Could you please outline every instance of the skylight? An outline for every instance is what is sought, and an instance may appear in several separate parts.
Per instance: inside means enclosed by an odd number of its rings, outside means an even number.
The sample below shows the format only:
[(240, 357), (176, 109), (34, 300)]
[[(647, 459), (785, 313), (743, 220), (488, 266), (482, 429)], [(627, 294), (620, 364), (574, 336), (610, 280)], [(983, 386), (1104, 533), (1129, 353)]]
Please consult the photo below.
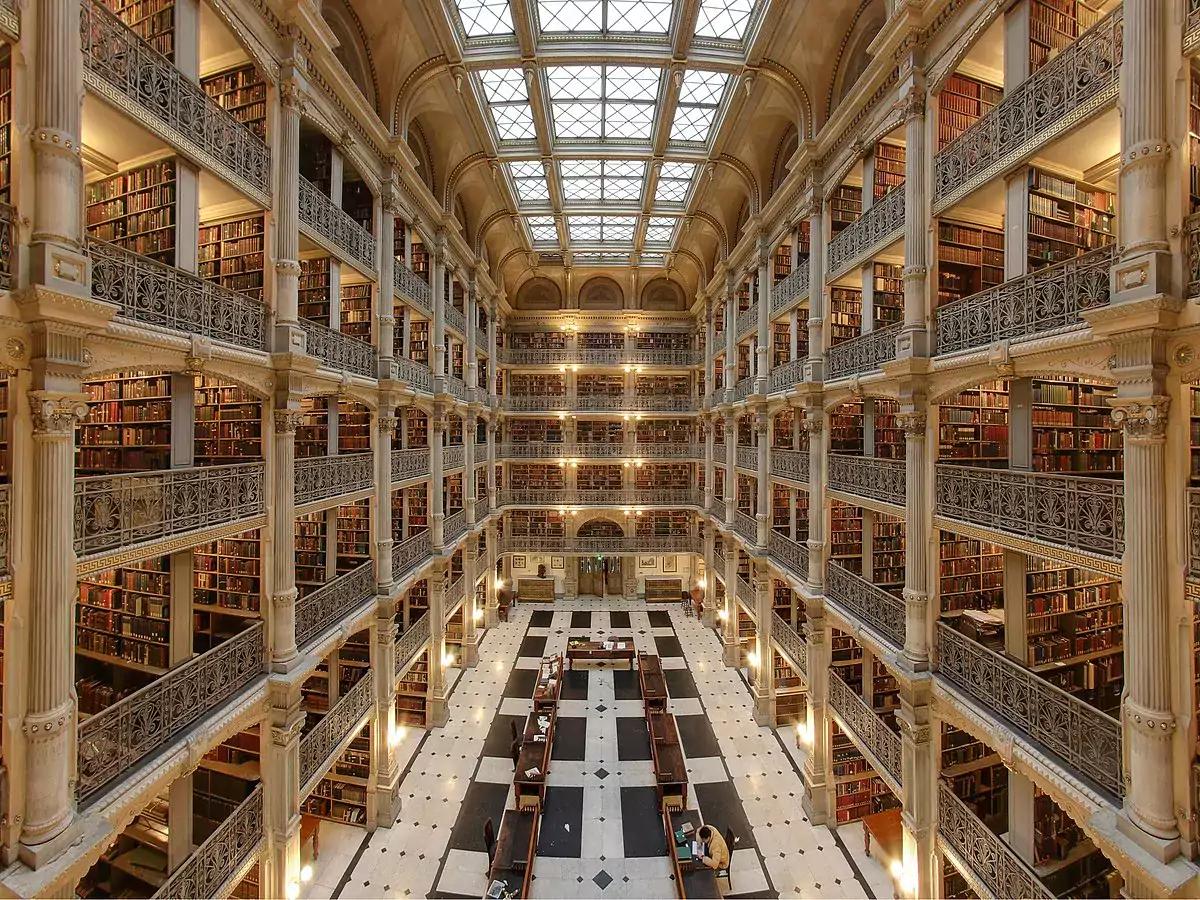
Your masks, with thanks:
[(467, 38), (473, 38), (515, 34), (508, 0), (455, 0), (461, 26)]
[(646, 164), (642, 161), (589, 159), (585, 160), (564, 160), (559, 163), (560, 177), (562, 181), (564, 199), (568, 202), (606, 201), (611, 202), (639, 202), (643, 191)]
[(674, 204), (682, 205), (686, 202), (695, 174), (696, 164), (692, 163), (664, 162), (660, 170), (655, 193), (655, 203)]
[(699, 37), (742, 42), (745, 38), (758, 0), (700, 0), (695, 33)]
[(568, 33), (625, 33), (664, 36), (668, 33), (671, 19), (672, 0), (537, 0), (537, 18), (540, 31), (547, 34)]
[(540, 162), (526, 161), (517, 161), (508, 163), (509, 173), (513, 181), (519, 199), (522, 203), (537, 202), (545, 202), (549, 200), (549, 192), (543, 167)]
[(670, 217), (649, 217), (645, 234), (645, 240), (646, 244), (668, 245), (672, 242), (677, 224), (677, 219)]
[(498, 138), (502, 141), (532, 140), (537, 137), (523, 71), (518, 68), (482, 70), (479, 74), (479, 79), (493, 119)]
[(649, 142), (663, 74), (661, 68), (608, 65), (551, 66), (546, 72), (551, 105), (555, 139), (564, 140), (614, 140)]
[(534, 245), (558, 245), (558, 233), (555, 221), (552, 216), (530, 216), (526, 220)]
[(707, 143), (711, 134), (718, 110), (730, 79), (728, 73), (691, 70), (686, 73), (681, 86), (679, 100), (670, 135), (672, 141)]
[(568, 232), (570, 240), (574, 243), (589, 244), (618, 243), (623, 244), (632, 244), (637, 221), (635, 216), (574, 216), (568, 218)]
[(623, 265), (629, 263), (629, 252), (599, 251), (585, 251), (574, 254), (573, 261), (577, 264), (619, 264)]

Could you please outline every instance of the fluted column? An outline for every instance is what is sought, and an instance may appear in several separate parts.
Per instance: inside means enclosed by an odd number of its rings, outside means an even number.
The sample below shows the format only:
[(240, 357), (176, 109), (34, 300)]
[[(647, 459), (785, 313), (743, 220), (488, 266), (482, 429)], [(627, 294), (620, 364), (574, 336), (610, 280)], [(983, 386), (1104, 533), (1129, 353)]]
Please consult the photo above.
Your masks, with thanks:
[(717, 352), (715, 326), (715, 305), (711, 297), (706, 297), (704, 301), (704, 323), (705, 331), (704, 356), (706, 395), (712, 398), (715, 390), (715, 357)]
[(900, 694), (900, 708), (895, 717), (900, 727), (901, 749), (901, 772), (904, 789), (902, 813), (902, 848), (903, 870), (900, 896), (925, 897), (939, 896), (935, 888), (935, 815), (938, 772), (937, 744), (933, 740), (933, 720), (930, 701), (930, 679), (922, 675), (910, 683), (902, 679)]
[(472, 269), (470, 274), (469, 281), (464, 300), (464, 317), (466, 324), (466, 333), (464, 337), (464, 380), (468, 389), (468, 396), (472, 397), (476, 395), (478, 380), (478, 362), (476, 356), (477, 349), (475, 337), (478, 321), (478, 315), (476, 303), (476, 283), (477, 275), (476, 270)]
[(477, 417), (475, 404), (471, 402), (468, 406), (463, 426), (464, 452), (463, 490), (465, 517), (468, 526), (474, 525), (476, 521), (475, 473), (476, 423)]
[[(803, 629), (807, 645), (807, 680), (809, 691), (806, 710), (806, 724), (800, 737), (808, 746), (808, 754), (801, 769), (805, 788), (801, 803), (808, 818), (814, 825), (825, 824), (831, 812), (830, 795), (832, 788), (830, 746), (830, 719), (828, 713), (828, 670), (830, 659), (829, 633), (825, 617), (823, 596), (805, 597), (806, 619)], [(815, 499), (809, 506), (820, 506)], [(810, 581), (813, 564), (810, 557)]]
[(897, 339), (897, 358), (928, 356), (928, 341), (925, 323), (926, 319), (928, 270), (927, 245), (929, 223), (926, 170), (927, 165), (926, 88), (924, 76), (919, 70), (913, 69), (908, 74), (904, 97), (905, 134), (904, 261), (904, 325)]
[(371, 665), (375, 675), (375, 713), (371, 725), (372, 732), (371, 749), (374, 760), (375, 825), (390, 827), (395, 821), (400, 811), (399, 786), (402, 770), (396, 752), (396, 642), (398, 627), (395, 621), (396, 600), (385, 602), (381, 602), (371, 629), (373, 633)]
[(479, 573), (478, 544), (477, 535), (468, 535), (463, 545), (462, 557), (463, 561), (464, 599), (464, 623), (462, 648), (460, 664), (463, 668), (471, 668), (476, 666), (478, 662), (476, 603), (476, 585)]
[(497, 509), (497, 486), (495, 482), (496, 464), (496, 436), (499, 425), (498, 419), (492, 418), (487, 422), (486, 431), (487, 440), (486, 453), (487, 466), (486, 471), (486, 480), (488, 496), (488, 507), (489, 513), (495, 513)]
[(382, 597), (390, 595), (393, 576), (391, 565), (393, 538), (392, 512), (391, 457), (398, 420), (394, 415), (384, 413), (378, 416), (376, 420), (378, 434), (375, 446), (375, 473), (376, 489), (375, 518), (376, 551), (375, 555), (377, 590)]
[(705, 528), (703, 547), (705, 570), (703, 609), (703, 623), (705, 627), (714, 628), (717, 622), (717, 612), (714, 600), (716, 593), (715, 545), (715, 533), (712, 527)]
[(448, 559), (436, 559), (429, 577), (429, 608), (428, 612), (430, 627), (427, 720), (428, 727), (439, 727), (445, 725), (447, 718), (445, 672), (443, 659), (446, 653), (445, 635), (446, 631), (445, 613), (450, 575)]
[(33, 432), (32, 488), (33, 528), (30, 543), (29, 611), (26, 709), (22, 729), (26, 744), (25, 799), (20, 855), (27, 865), (37, 867), (57, 855), (73, 835), (74, 799), (72, 792), (76, 750), (73, 648), (73, 607), (76, 592), (74, 538), (74, 431), (88, 412), (82, 393), (30, 391)]
[(725, 474), (725, 493), (726, 505), (725, 524), (731, 528), (735, 525), (737, 506), (737, 477), (736, 472), (737, 450), (737, 430), (733, 410), (729, 409), (729, 415), (723, 421), (725, 440), (726, 459)]
[(738, 313), (736, 293), (736, 276), (732, 273), (726, 272), (725, 306), (725, 333), (724, 395), (721, 399), (725, 402), (732, 402), (734, 386), (737, 380), (738, 371), (737, 330), (736, 322)]
[[(819, 196), (813, 196), (807, 211), (810, 239), (809, 272), (808, 355), (808, 360), (805, 366), (804, 380), (808, 382), (823, 382), (825, 342), (824, 318), (826, 314), (824, 272), (826, 242), (824, 237), (823, 204)], [(817, 192), (815, 181), (812, 190)]]
[(757, 287), (757, 328), (758, 342), (755, 374), (756, 378), (754, 391), (759, 394), (767, 395), (770, 365), (770, 314), (772, 265), (771, 248), (765, 234), (760, 237), (758, 250)]
[(298, 658), (295, 630), (297, 590), (295, 582), (294, 548), (295, 544), (295, 436), (302, 416), (298, 408), (288, 406), (289, 398), (280, 398), (273, 417), (274, 431), (272, 443), (272, 545), (271, 660), (274, 671), (287, 671)]
[(444, 462), (444, 444), (448, 423), (447, 410), (439, 404), (429, 418), (430, 426), (431, 455), (430, 466), (431, 538), (434, 549), (440, 550), (444, 542)]
[(300, 684), (283, 682), (274, 687), (267, 710), (266, 726), (269, 730), (269, 741), (263, 741), (261, 768), (263, 787), (263, 821), (267, 844), (262, 863), (261, 891), (263, 897), (290, 897), (298, 895), (301, 864), (300, 844), (299, 747), (306, 717), (301, 702)]
[(445, 286), (446, 263), (445, 256), (445, 233), (439, 230), (430, 251), (431, 287), (432, 294), (433, 314), (431, 326), (433, 347), (432, 369), (435, 380), (435, 394), (444, 391), (448, 357), (446, 344), (445, 313), (447, 302)]
[(756, 631), (755, 650), (758, 661), (754, 687), (754, 718), (759, 726), (774, 728), (776, 720), (776, 690), (773, 665), (774, 647), (772, 641), (773, 611), (772, 584), (769, 567), (764, 559), (753, 563), (753, 583), (757, 624)]
[(724, 662), (726, 666), (738, 667), (740, 660), (739, 648), (738, 613), (736, 594), (738, 559), (739, 550), (735, 542), (725, 541), (724, 545), (726, 566), (723, 574), (725, 590), (723, 639), (724, 647)]
[(378, 333), (378, 355), (380, 359), (379, 377), (383, 379), (390, 378), (394, 351), (394, 336), (395, 322), (394, 309), (395, 277), (394, 234), (396, 211), (395, 187), (389, 183), (383, 190), (380, 207), (380, 226), (377, 242), (379, 265), (378, 307), (377, 314), (379, 324)]
[(770, 418), (765, 404), (755, 414), (754, 423), (757, 439), (756, 503), (757, 507), (756, 520), (756, 542), (759, 547), (766, 547), (771, 525), (770, 456), (770, 441), (769, 432)]
[(484, 620), (486, 629), (494, 627), (499, 623), (499, 594), (496, 582), (496, 566), (498, 546), (498, 538), (496, 522), (493, 518), (485, 526), (485, 541), (486, 563), (485, 583), (486, 587)]
[(904, 657), (914, 670), (923, 671), (929, 668), (929, 625), (927, 621), (929, 600), (927, 580), (929, 550), (926, 536), (932, 533), (929, 504), (927, 417), (924, 398), (918, 398), (912, 408), (904, 409), (897, 415), (897, 423), (906, 435), (905, 532), (909, 537), (905, 542), (905, 582), (903, 591), (906, 613)]
[(304, 101), (300, 87), (294, 80), (285, 80), (280, 87), (281, 106), (279, 134), (279, 157), (275, 164), (278, 179), (274, 210), (276, 239), (274, 308), (277, 331), (276, 350), (282, 352), (298, 350), (303, 335), (294, 327), (298, 321), (299, 237), (299, 162), (300, 124)]
[(495, 407), (498, 402), (497, 389), (499, 366), (499, 356), (497, 334), (497, 306), (493, 303), (492, 314), (488, 316), (487, 330), (488, 350), (490, 363), (488, 373), (488, 387), (489, 405)]
[(715, 437), (716, 425), (711, 415), (706, 414), (701, 426), (704, 442), (704, 508), (707, 512), (712, 509), (715, 492)]
[(827, 462), (826, 450), (828, 439), (824, 426), (826, 416), (819, 404), (805, 411), (803, 427), (808, 437), (809, 469), (809, 481), (808, 534), (807, 545), (809, 560), (807, 591), (810, 596), (823, 595), (827, 552), (825, 509), (825, 473)]

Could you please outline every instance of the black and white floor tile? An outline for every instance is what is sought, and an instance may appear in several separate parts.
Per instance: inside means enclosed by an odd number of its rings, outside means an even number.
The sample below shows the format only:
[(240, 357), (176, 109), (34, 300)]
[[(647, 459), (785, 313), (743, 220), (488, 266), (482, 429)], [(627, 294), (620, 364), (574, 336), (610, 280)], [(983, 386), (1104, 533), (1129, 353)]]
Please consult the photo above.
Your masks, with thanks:
[[(446, 728), (409, 735), (411, 760), (401, 785), (402, 810), (395, 826), (372, 833), (324, 822), (317, 881), (306, 887), (305, 897), (481, 897), (486, 887), (487, 859), (483, 843), (483, 824), (490, 818), (498, 828), (504, 808), (513, 806), (512, 722), (523, 728), (541, 656), (563, 651), (570, 636), (630, 638), (638, 650), (660, 655), (690, 775), (689, 805), (717, 827), (734, 829), (730, 897), (854, 897), (891, 896), (885, 872), (861, 853), (861, 829), (842, 828), (837, 838), (827, 827), (810, 825), (801, 808), (800, 758), (788, 744), (788, 735), (754, 725), (752, 698), (740, 674), (724, 667), (717, 635), (677, 609), (622, 601), (581, 601), (515, 607), (511, 620), (490, 631), (481, 643), (479, 667), (457, 673)], [(534, 898), (672, 898), (677, 896), (666, 851), (637, 676), (621, 667), (588, 665), (566, 675), (531, 888)]]

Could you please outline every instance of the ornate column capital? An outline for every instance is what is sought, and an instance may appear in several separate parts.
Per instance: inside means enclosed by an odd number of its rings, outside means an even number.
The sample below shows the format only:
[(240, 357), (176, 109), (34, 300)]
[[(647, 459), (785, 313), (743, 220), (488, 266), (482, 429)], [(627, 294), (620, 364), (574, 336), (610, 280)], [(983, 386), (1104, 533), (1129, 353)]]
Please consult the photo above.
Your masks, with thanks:
[(295, 434), (301, 422), (303, 414), (300, 410), (288, 409), (276, 409), (273, 414), (274, 429), (277, 434)]
[(65, 436), (73, 434), (75, 426), (82, 422), (88, 413), (87, 396), (81, 393), (73, 393), (46, 391), (31, 391), (29, 398), (35, 434), (44, 434)]
[(1159, 441), (1165, 440), (1170, 397), (1157, 395), (1147, 398), (1129, 399), (1117, 397), (1107, 401), (1112, 408), (1110, 415), (1114, 424), (1123, 430), (1128, 439)]
[(398, 418), (394, 416), (390, 416), (380, 415), (377, 419), (377, 426), (380, 433), (388, 435), (390, 437), (394, 437), (398, 426)]
[(801, 422), (801, 426), (804, 432), (810, 436), (816, 436), (821, 434), (823, 430), (823, 416), (818, 411), (807, 410)]
[(281, 103), (285, 109), (302, 115), (307, 109), (309, 104), (307, 95), (300, 83), (293, 79), (286, 79), (280, 83), (279, 91)]
[(914, 412), (901, 412), (896, 414), (896, 421), (898, 426), (907, 436), (920, 437), (926, 435), (927, 415), (923, 412), (912, 411)]

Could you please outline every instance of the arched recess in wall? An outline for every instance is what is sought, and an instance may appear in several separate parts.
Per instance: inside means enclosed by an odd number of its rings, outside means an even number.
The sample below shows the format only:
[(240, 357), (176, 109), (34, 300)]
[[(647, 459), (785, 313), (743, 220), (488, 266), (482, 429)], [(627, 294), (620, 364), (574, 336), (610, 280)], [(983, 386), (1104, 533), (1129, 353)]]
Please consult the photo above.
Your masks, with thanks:
[(528, 279), (518, 290), (515, 299), (515, 308), (519, 310), (556, 310), (562, 308), (562, 292), (558, 285), (552, 280), (542, 275)]
[(788, 173), (787, 164), (799, 147), (798, 133), (795, 126), (789, 126), (777, 146), (769, 181), (768, 199), (780, 188)]
[(322, 17), (336, 37), (338, 43), (334, 50), (334, 54), (373, 109), (378, 111), (379, 88), (373, 61), (366, 44), (365, 35), (355, 13), (341, 0), (324, 0), (321, 6)]
[(417, 123), (413, 122), (409, 128), (406, 143), (417, 159), (417, 174), (431, 191), (435, 190), (434, 174), (429, 146), (421, 129)]
[(884, 0), (865, 0), (855, 18), (837, 61), (827, 114), (831, 113), (852, 88), (870, 63), (871, 58), (867, 49), (886, 22), (886, 10)]
[(595, 310), (614, 310), (624, 308), (624, 293), (619, 284), (611, 278), (606, 276), (595, 276), (582, 285), (579, 292), (579, 308)]
[(684, 311), (687, 307), (685, 291), (678, 283), (664, 277), (659, 277), (648, 282), (642, 290), (640, 307), (645, 310), (670, 311)]
[(580, 525), (577, 532), (577, 537), (622, 537), (624, 533), (623, 526), (618, 522), (608, 518), (594, 518)]

